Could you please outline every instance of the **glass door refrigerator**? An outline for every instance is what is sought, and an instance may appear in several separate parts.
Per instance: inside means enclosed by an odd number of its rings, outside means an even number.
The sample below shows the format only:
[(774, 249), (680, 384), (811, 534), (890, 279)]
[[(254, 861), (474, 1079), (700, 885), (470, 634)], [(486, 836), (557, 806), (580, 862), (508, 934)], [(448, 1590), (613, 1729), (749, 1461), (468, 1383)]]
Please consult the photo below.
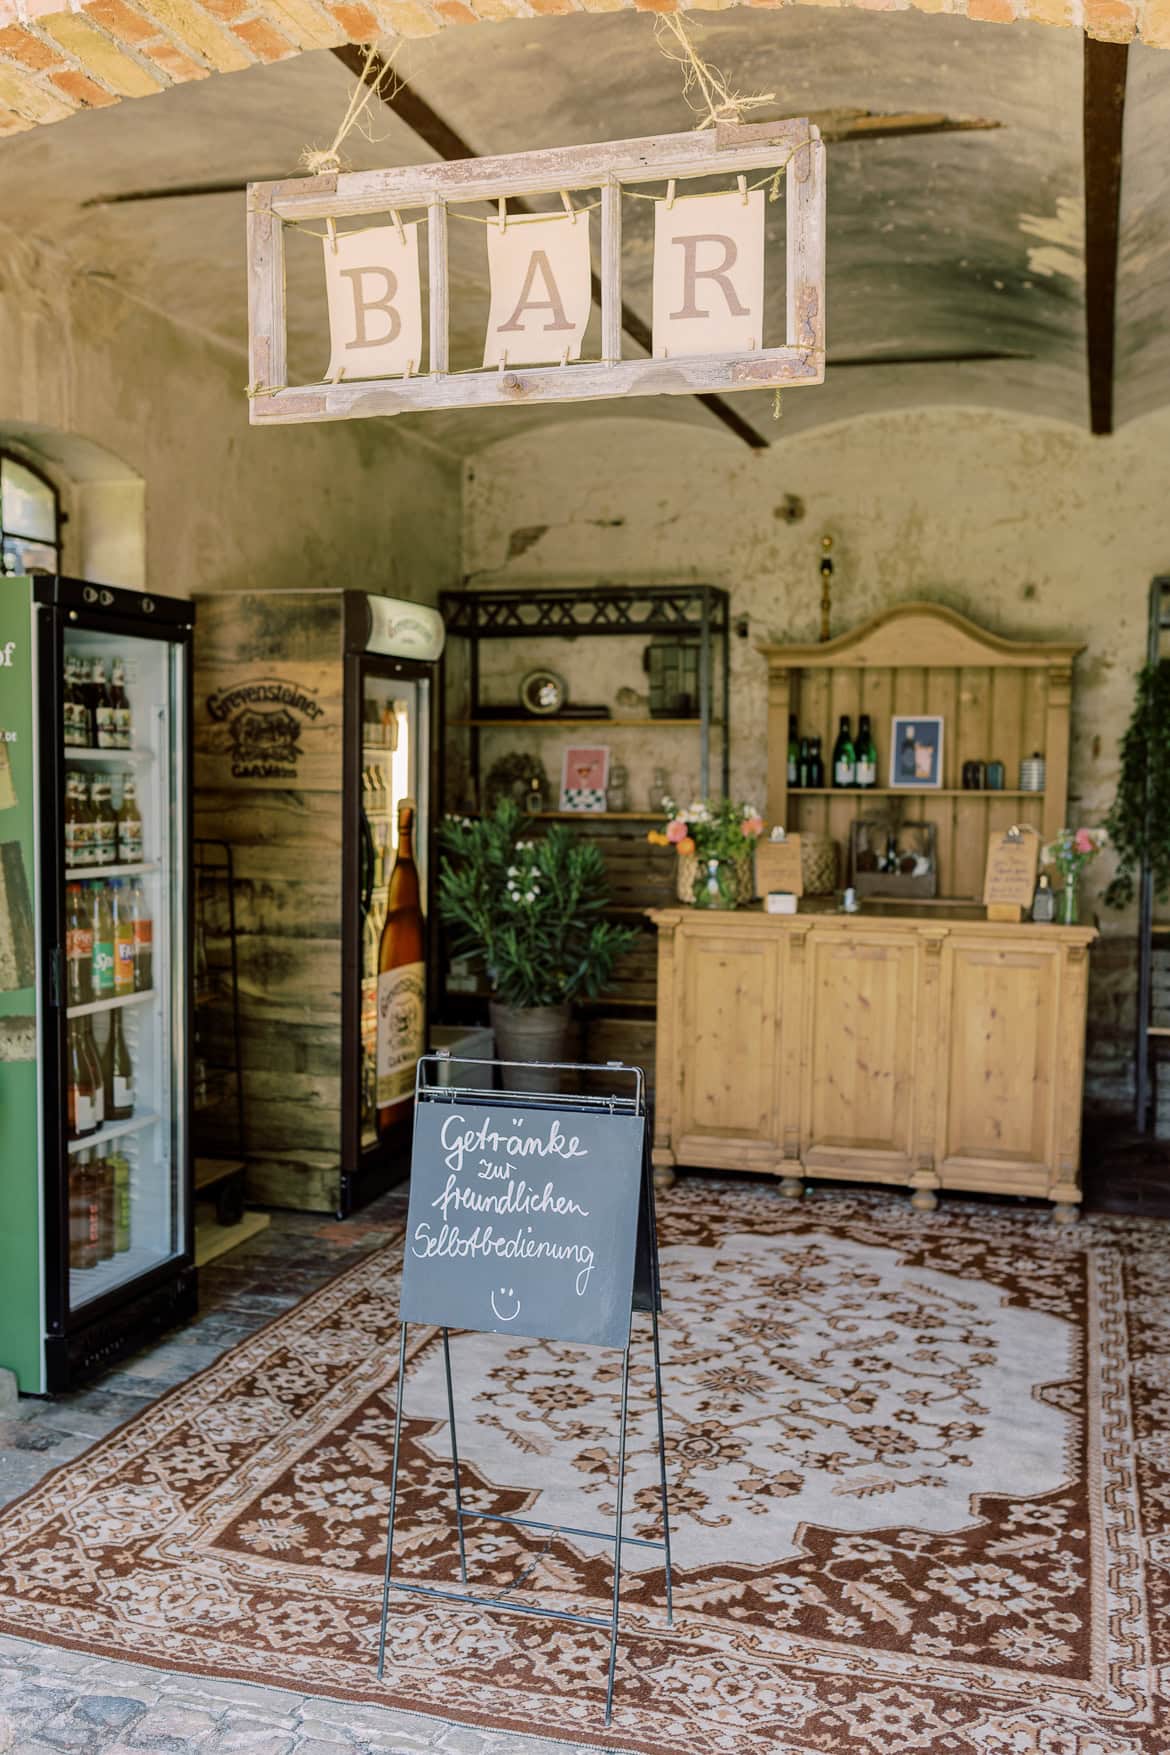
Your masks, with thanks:
[(196, 1291), (191, 1232), (190, 1053), (192, 1030), (189, 954), (191, 927), (190, 645), (194, 613), (191, 603), (61, 578), (0, 580), (0, 940), (18, 948), (0, 963), (0, 1193), (8, 1223), (0, 1228), (0, 1363), (16, 1371), (23, 1391), (60, 1390), (194, 1311)]

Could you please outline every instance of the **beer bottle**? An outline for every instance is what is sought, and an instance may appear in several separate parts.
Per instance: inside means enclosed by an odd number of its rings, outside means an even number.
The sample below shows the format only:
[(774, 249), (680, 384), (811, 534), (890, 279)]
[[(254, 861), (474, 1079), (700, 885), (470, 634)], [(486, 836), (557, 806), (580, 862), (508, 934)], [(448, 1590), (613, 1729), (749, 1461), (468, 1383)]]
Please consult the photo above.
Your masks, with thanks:
[(110, 1121), (128, 1119), (134, 1112), (133, 1064), (125, 1041), (121, 1008), (114, 1008), (110, 1014), (110, 1030), (107, 1042), (103, 1069), (106, 1119)]
[(95, 1182), (98, 1207), (98, 1260), (106, 1260), (114, 1256), (116, 1229), (115, 1182), (113, 1168), (108, 1159), (95, 1148), (91, 1171)]
[(379, 946), (376, 1043), (376, 1124), (379, 1137), (384, 1139), (411, 1111), (417, 1060), (425, 1049), (426, 999), (425, 941), (418, 872), (413, 857), (412, 837), (415, 809), (413, 801), (405, 798), (398, 807), (398, 851), (387, 889), (386, 917)]
[(135, 992), (135, 973), (136, 951), (131, 895), (120, 879), (112, 879), (109, 886), (113, 927), (114, 964), (114, 992), (120, 996)]
[(106, 1155), (112, 1170), (114, 1179), (115, 1252), (126, 1252), (131, 1246), (131, 1217), (130, 1166), (125, 1154), (118, 1150)]
[(100, 1195), (98, 1178), (94, 1174), (89, 1152), (79, 1153), (74, 1174), (77, 1179), (79, 1210), (79, 1268), (88, 1269), (98, 1266), (99, 1248), (101, 1232)]
[(122, 659), (116, 657), (112, 662), (110, 697), (115, 741), (114, 748), (127, 749), (132, 748), (132, 726), (130, 705), (125, 686), (125, 667)]
[(71, 1157), (68, 1168), (69, 1232), (69, 1266), (74, 1269), (80, 1269), (83, 1265), (88, 1227), (88, 1218), (85, 1187), (78, 1155)]
[(95, 746), (93, 702), (93, 694), (89, 661), (78, 657), (75, 661), (75, 686), (77, 699), (76, 718), (78, 747), (90, 748)]
[(93, 863), (100, 865), (113, 865), (117, 858), (117, 836), (115, 814), (112, 802), (112, 784), (108, 777), (94, 777), (90, 787), (93, 817)]
[(136, 797), (136, 788), (134, 780), (128, 777), (124, 782), (122, 803), (116, 814), (116, 861), (121, 864), (140, 864), (143, 860), (143, 823)]
[(85, 709), (77, 683), (77, 660), (66, 656), (64, 668), (64, 686), (62, 699), (63, 713), (63, 742), (68, 749), (83, 746), (85, 726)]
[(83, 886), (79, 883), (70, 883), (67, 887), (66, 918), (66, 950), (69, 1004), (84, 1004), (93, 999), (92, 979), (93, 929), (92, 915)]
[(135, 943), (135, 991), (148, 991), (152, 985), (152, 920), (146, 904), (143, 888), (140, 882), (134, 881), (131, 886)]
[(99, 657), (94, 660), (92, 690), (96, 747), (103, 749), (117, 748), (113, 703), (109, 687), (106, 681), (105, 660)]
[(97, 1126), (94, 1083), (92, 1069), (85, 1050), (83, 1026), (86, 1020), (70, 1018), (67, 1029), (68, 1050), (67, 1111), (68, 1134), (72, 1138), (82, 1138), (96, 1132)]
[(115, 990), (114, 951), (114, 927), (108, 885), (104, 882), (94, 884), (92, 987), (94, 999), (112, 998)]

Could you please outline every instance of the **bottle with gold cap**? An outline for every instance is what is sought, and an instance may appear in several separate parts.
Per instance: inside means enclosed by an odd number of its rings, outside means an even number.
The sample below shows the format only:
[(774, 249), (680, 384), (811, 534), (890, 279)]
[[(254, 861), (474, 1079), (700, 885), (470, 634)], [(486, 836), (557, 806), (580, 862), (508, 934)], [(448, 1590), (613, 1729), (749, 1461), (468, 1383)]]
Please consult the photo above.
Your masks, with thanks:
[(413, 855), (414, 802), (406, 798), (399, 803), (397, 816), (398, 836), (396, 857), (387, 888), (386, 913), (379, 946), (378, 963), (375, 1103), (377, 1133), (382, 1139), (411, 1114), (417, 1060), (425, 1050), (426, 1010), (426, 972), (424, 919), (421, 905), (419, 876)]

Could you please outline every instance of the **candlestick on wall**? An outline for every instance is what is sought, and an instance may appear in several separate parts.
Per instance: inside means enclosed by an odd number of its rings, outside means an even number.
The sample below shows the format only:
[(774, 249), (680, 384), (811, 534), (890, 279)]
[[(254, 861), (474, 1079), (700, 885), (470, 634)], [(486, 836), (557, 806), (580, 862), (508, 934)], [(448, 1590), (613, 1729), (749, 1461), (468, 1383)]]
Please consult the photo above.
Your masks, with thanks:
[(822, 643), (830, 640), (833, 563), (831, 557), (833, 539), (831, 535), (825, 534), (821, 538), (822, 554), (820, 569), (822, 582), (820, 639)]

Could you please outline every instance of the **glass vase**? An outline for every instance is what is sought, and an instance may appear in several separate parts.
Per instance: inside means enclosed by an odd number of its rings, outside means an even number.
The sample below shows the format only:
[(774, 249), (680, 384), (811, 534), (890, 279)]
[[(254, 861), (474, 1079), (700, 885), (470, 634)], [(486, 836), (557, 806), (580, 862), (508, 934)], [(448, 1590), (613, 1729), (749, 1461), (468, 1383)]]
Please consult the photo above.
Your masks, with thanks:
[(1062, 925), (1077, 925), (1079, 918), (1078, 874), (1070, 871), (1065, 876), (1064, 885), (1057, 899), (1057, 922)]
[(739, 899), (738, 877), (734, 861), (710, 858), (705, 861), (701, 860), (694, 880), (693, 905), (698, 908), (721, 909), (733, 909), (737, 907)]

